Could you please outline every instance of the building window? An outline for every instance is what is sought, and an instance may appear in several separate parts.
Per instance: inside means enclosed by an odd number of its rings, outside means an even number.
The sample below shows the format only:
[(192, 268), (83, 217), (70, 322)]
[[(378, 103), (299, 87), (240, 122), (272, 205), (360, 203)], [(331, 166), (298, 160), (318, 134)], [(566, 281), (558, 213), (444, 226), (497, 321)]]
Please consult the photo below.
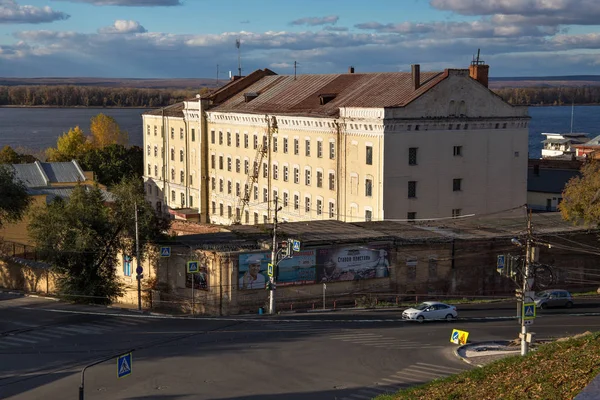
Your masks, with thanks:
[(258, 186), (254, 186), (254, 200), (258, 200)]
[(283, 169), (283, 179), (286, 183), (288, 181), (289, 177), (289, 168), (286, 166), (284, 166)]
[(227, 171), (231, 171), (232, 169), (232, 161), (231, 157), (227, 157)]
[(154, 168), (154, 174), (157, 178), (158, 176), (158, 166), (155, 165)]
[(248, 224), (249, 224), (249, 212), (247, 209), (245, 212), (245, 223)]
[(180, 197), (181, 207), (183, 208), (185, 205), (185, 193), (180, 193)]
[(408, 198), (416, 198), (416, 192), (417, 182), (415, 181), (408, 181)]
[(283, 152), (287, 154), (288, 152), (288, 138), (283, 138)]
[(416, 218), (416, 212), (408, 212), (407, 215), (407, 219), (410, 220), (415, 220)]
[(224, 158), (223, 156), (219, 156), (219, 169), (222, 170), (224, 169)]
[(268, 220), (267, 215), (263, 215), (263, 223), (266, 224), (268, 223)]
[(180, 183), (183, 184), (185, 180), (185, 176), (184, 171), (180, 171)]
[(173, 181), (174, 183), (175, 179), (175, 170), (173, 167), (171, 170), (171, 181)]
[(369, 222), (372, 221), (372, 210), (365, 210), (365, 221)]
[(216, 180), (213, 176), (211, 179), (211, 186), (212, 190), (216, 190)]
[(299, 197), (298, 195), (294, 195), (294, 209), (297, 210), (299, 209)]
[(157, 136), (157, 126), (154, 126), (154, 136)]
[(236, 182), (236, 196), (240, 197), (241, 193), (241, 186), (239, 182)]
[(297, 155), (299, 154), (299, 139), (294, 139), (294, 154)]
[(249, 171), (249, 160), (245, 160), (244, 163), (244, 174), (248, 175)]
[(228, 218), (232, 218), (232, 206), (229, 205), (227, 208), (228, 208)]
[(310, 156), (310, 140), (305, 140), (305, 154), (307, 157)]
[(219, 145), (223, 145), (223, 132), (221, 131), (219, 131)]
[(333, 202), (330, 202), (329, 205), (329, 218), (334, 218), (334, 216), (335, 206)]
[(240, 159), (236, 159), (236, 173), (240, 173), (241, 167), (241, 161)]
[(231, 146), (231, 132), (227, 132), (227, 146)]
[(322, 188), (323, 180), (323, 172), (319, 171), (317, 171), (317, 186), (318, 188)]
[(223, 216), (224, 214), (224, 205), (221, 203), (220, 202), (219, 208), (219, 212), (220, 216)]
[(180, 162), (183, 162), (184, 160), (184, 151), (182, 150), (180, 150)]
[(123, 258), (123, 272), (124, 276), (131, 276), (131, 272), (132, 268), (131, 269), (132, 260), (131, 256), (124, 255)]
[(273, 152), (277, 152), (278, 150), (278, 139), (277, 137), (273, 137), (272, 139), (273, 143)]
[(180, 139), (184, 139), (184, 129), (182, 128), (180, 128)]
[(268, 139), (266, 135), (263, 135), (262, 142), (263, 142), (262, 147), (263, 145), (263, 149), (267, 149), (268, 147)]
[(170, 151), (170, 155), (171, 161), (174, 161), (175, 151), (176, 150), (172, 149)]
[(317, 141), (317, 156), (318, 158), (322, 158), (323, 154), (323, 145), (322, 141)]
[(150, 156), (151, 154), (151, 147), (149, 144), (147, 147), (147, 155)]
[(453, 151), (453, 155), (456, 156), (462, 156), (462, 146), (454, 146)]
[(310, 213), (311, 209), (311, 201), (310, 197), (305, 197), (305, 211), (306, 213)]
[(329, 145), (329, 158), (331, 159), (335, 159), (335, 144), (334, 142), (330, 142)]
[(174, 128), (171, 128), (171, 139), (174, 139), (174, 135), (175, 137), (174, 132)]
[(459, 209), (452, 209), (452, 217), (455, 218), (460, 216), (461, 215), (461, 211), (463, 210)]
[(274, 164), (273, 167), (273, 179), (276, 180), (278, 179), (278, 165)]
[(193, 127), (191, 130), (191, 140), (194, 141), (195, 141), (195, 130)]
[(454, 178), (456, 179), (453, 179), (453, 191), (461, 191), (462, 189), (461, 190), (462, 183), (462, 179), (458, 178)]
[(417, 152), (418, 148), (412, 147), (410, 148), (409, 149), (409, 165), (417, 165)]
[(236, 221), (239, 221), (241, 216), (241, 211), (239, 207), (236, 207)]
[(372, 196), (372, 180), (370, 179), (366, 179), (365, 182), (365, 196), (370, 197)]
[(211, 130), (211, 143), (214, 144), (215, 144), (215, 130)]
[[(236, 147), (239, 148), (240, 146), (240, 136), (239, 132), (236, 132)], [(239, 217), (238, 218), (239, 220)]]
[(147, 173), (149, 177), (151, 174), (151, 166), (149, 163), (147, 166)]
[(299, 170), (298, 168), (294, 168), (294, 183), (298, 184), (299, 182)]
[(271, 195), (273, 195), (272, 199), (279, 199), (278, 192), (277, 190), (273, 190), (273, 194)]
[(268, 202), (268, 190), (267, 188), (263, 188), (263, 202)]
[(311, 182), (311, 171), (308, 169), (306, 169), (305, 172), (305, 185), (310, 186)]
[(174, 202), (176, 201), (176, 195), (174, 190), (172, 190), (171, 193), (171, 201)]
[(211, 155), (211, 168), (214, 169), (216, 168), (216, 157), (215, 155)]
[(232, 193), (232, 183), (229, 179), (227, 185), (227, 193), (230, 194)]
[(372, 146), (366, 146), (366, 164), (368, 165), (372, 165), (373, 163), (373, 150)]
[(224, 191), (224, 181), (223, 179), (219, 179), (219, 192), (223, 193), (222, 192)]
[(193, 175), (189, 175), (189, 184), (190, 186), (193, 185)]
[(154, 157), (157, 157), (158, 155), (158, 147), (156, 146), (154, 146)]
[(284, 192), (283, 195), (283, 206), (286, 207), (288, 206), (289, 196), (290, 195), (286, 192)]
[(322, 215), (322, 200), (318, 199), (317, 199), (317, 211), (316, 209), (317, 215)]
[(249, 140), (248, 135), (246, 132), (244, 135), (244, 148), (246, 148), (246, 150), (249, 146)]
[(257, 212), (255, 212), (254, 215), (254, 224), (258, 224), (259, 220), (258, 222), (259, 216)]
[(256, 149), (258, 148), (258, 138), (256, 134), (255, 134), (253, 138), (253, 148)]
[(334, 173), (330, 172), (329, 175), (329, 189), (331, 190), (335, 190), (335, 177)]
[(268, 165), (267, 163), (263, 163), (263, 178), (267, 178), (268, 176)]
[(432, 280), (437, 279), (437, 270), (438, 260), (434, 257), (430, 257), (429, 260), (428, 265), (429, 279)]
[(150, 135), (150, 125), (147, 125), (147, 135)]
[(212, 214), (216, 214), (216, 203), (214, 200), (212, 203)]

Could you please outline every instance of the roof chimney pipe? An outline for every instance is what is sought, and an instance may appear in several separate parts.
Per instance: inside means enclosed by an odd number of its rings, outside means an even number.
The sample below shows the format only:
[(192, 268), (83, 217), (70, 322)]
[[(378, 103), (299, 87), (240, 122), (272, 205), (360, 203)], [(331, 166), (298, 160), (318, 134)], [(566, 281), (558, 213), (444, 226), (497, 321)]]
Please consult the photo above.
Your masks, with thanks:
[(411, 64), (412, 77), (412, 81), (414, 90), (415, 90), (419, 89), (420, 85), (420, 65), (418, 64), (413, 64), (412, 66)]
[(356, 69), (352, 66), (351, 65), (348, 69), (348, 73), (350, 74), (354, 74), (355, 70)]
[(471, 78), (476, 80), (486, 87), (488, 87), (489, 83), (489, 66), (484, 61), (480, 59), (480, 49), (478, 49), (477, 58), (473, 57), (473, 61), (469, 67), (469, 73)]

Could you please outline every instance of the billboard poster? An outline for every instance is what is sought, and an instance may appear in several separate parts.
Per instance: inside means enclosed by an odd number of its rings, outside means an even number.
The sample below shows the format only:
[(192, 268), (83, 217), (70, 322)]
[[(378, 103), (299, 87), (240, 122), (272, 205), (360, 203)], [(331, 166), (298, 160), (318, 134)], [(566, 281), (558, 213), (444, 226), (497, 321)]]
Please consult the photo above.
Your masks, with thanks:
[[(278, 268), (276, 281), (278, 286), (298, 285), (316, 283), (316, 250), (310, 249), (295, 253), (294, 257), (280, 261)], [(271, 258), (270, 252), (264, 252), (262, 253), (252, 253), (240, 254), (239, 259), (238, 285), (240, 289), (244, 290), (249, 289), (265, 289), (266, 283), (268, 279), (267, 272), (267, 266)]]
[(356, 245), (358, 246), (351, 246), (332, 248), (322, 248), (317, 250), (317, 282), (328, 282), (356, 280), (388, 277), (390, 264), (389, 261), (389, 247), (373, 246), (368, 245), (366, 246)]

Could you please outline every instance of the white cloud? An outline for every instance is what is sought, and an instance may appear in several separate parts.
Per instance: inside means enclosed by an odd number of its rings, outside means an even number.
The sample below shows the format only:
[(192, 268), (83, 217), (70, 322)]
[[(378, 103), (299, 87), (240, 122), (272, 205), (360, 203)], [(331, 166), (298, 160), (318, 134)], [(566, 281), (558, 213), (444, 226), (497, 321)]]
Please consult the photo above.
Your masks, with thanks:
[(99, 33), (108, 33), (119, 34), (132, 33), (143, 33), (148, 31), (136, 21), (130, 20), (116, 20), (114, 24), (110, 26), (98, 29)]
[(306, 17), (295, 20), (290, 23), (292, 25), (301, 25), (316, 26), (321, 25), (334, 24), (338, 22), (340, 16), (332, 15), (331, 16), (321, 17)]
[(37, 7), (29, 5), (20, 5), (14, 0), (0, 0), (0, 24), (31, 24), (46, 23), (55, 21), (68, 19), (70, 17), (68, 14), (54, 10), (47, 6), (41, 7)]
[(181, 0), (54, 0), (56, 1), (60, 1), (82, 3), (86, 3), (99, 6), (118, 6), (141, 7), (168, 6), (177, 6), (182, 5)]

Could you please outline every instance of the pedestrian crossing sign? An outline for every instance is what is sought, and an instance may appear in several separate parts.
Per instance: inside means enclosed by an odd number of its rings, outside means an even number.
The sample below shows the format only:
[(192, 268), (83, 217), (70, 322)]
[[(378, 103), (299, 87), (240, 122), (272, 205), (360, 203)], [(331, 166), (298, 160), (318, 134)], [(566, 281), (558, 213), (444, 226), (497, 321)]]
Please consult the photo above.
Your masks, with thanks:
[(530, 320), (535, 319), (536, 315), (536, 312), (535, 303), (524, 303), (523, 306), (523, 313), (522, 313), (524, 320)]
[(187, 264), (187, 272), (190, 273), (194, 274), (199, 272), (199, 262), (197, 261), (188, 261)]
[(160, 252), (161, 257), (170, 257), (171, 251), (171, 247), (161, 247)]
[(267, 274), (269, 277), (273, 277), (274, 274), (273, 269), (273, 265), (272, 263), (268, 263), (267, 268), (268, 266), (267, 270)]
[(454, 329), (452, 332), (450, 341), (455, 344), (462, 345), (466, 344), (468, 339), (469, 333), (465, 331)]
[(121, 378), (130, 375), (132, 372), (132, 353), (128, 353), (122, 355), (118, 357), (117, 362), (117, 374), (118, 378)]

